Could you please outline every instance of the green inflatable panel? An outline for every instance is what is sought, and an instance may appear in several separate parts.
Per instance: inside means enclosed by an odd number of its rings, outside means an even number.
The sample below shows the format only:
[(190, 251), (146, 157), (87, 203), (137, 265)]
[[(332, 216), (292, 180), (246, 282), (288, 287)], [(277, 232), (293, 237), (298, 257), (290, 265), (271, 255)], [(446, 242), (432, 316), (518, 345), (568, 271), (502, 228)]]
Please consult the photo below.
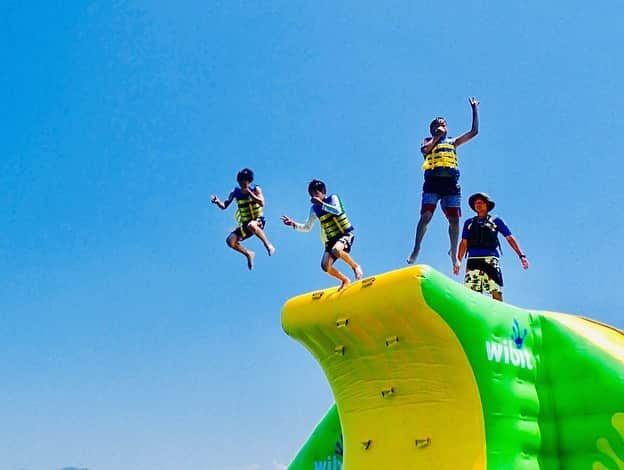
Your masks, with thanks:
[(500, 303), (469, 290), (427, 266), (420, 265), (371, 277), (350, 285), (340, 293), (333, 289), (301, 295), (286, 302), (282, 314), (283, 330), (302, 343), (319, 362), (329, 381), (336, 400), (288, 468), (294, 470), (445, 469), (624, 470), (624, 333), (614, 328), (580, 316), (522, 309), (509, 304)]
[(339, 470), (342, 468), (343, 456), (343, 446), (340, 422), (336, 406), (334, 404), (322, 419), (288, 468), (291, 469)]

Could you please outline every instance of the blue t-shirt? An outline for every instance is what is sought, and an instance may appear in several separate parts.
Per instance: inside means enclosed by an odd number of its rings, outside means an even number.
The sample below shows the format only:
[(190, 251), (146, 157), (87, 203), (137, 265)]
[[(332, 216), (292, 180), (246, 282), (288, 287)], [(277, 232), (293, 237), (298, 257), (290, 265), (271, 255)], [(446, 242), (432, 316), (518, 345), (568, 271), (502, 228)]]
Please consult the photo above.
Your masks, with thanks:
[[(468, 257), (474, 257), (493, 256), (500, 257), (499, 249), (474, 248), (468, 247)], [(501, 234), (504, 237), (511, 235), (511, 231), (501, 218), (494, 216), (490, 216), (490, 218), (496, 226), (496, 232)], [(488, 218), (482, 218), (474, 217), (466, 220), (463, 227), (462, 238), (466, 240), (469, 238), (469, 227), (472, 222), (482, 224), (486, 222)]]

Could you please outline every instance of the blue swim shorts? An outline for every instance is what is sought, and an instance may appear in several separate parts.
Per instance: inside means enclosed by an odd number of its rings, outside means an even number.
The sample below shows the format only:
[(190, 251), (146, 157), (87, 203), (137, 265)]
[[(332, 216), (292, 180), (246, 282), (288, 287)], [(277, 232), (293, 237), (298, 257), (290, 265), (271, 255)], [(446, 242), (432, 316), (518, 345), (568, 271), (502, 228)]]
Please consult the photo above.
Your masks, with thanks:
[(434, 212), (439, 200), (442, 209), (446, 216), (461, 217), (461, 194), (457, 194), (442, 196), (440, 194), (434, 193), (423, 192), (422, 195), (421, 210), (421, 214), (425, 212)]

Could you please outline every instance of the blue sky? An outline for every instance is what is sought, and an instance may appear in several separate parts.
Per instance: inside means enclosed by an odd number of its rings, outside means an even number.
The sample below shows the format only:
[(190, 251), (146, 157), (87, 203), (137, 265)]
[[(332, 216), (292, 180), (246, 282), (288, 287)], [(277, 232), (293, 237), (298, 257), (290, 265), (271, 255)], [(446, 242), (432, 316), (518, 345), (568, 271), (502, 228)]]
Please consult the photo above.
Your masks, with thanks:
[[(331, 393), (321, 371), (309, 354), (280, 330), (280, 308), (290, 296), (335, 284), (319, 267), (322, 247), (317, 233), (297, 234), (279, 224), (282, 213), (302, 221), (308, 213), (307, 181), (318, 177), (343, 199), (357, 232), (353, 253), (368, 275), (402, 267), (412, 245), (422, 183), (420, 143), (433, 116), (445, 115), (452, 135), (470, 129), (469, 95), (481, 101), (481, 133), (459, 151), (464, 194), (487, 191), (530, 259), (531, 267), (525, 273), (509, 248), (503, 258), (507, 301), (523, 307), (583, 314), (622, 328), (619, 250), (623, 229), (619, 137), (624, 135), (621, 50), (623, 5), (607, 1), (549, 4), (542, 2), (452, 2), (169, 2), (151, 1), (3, 3), (0, 9), (4, 70), (0, 77), (0, 97), (4, 105), (0, 167), (0, 284), (1, 468), (41, 470), (71, 465), (100, 469), (278, 470), (288, 463), (331, 403)], [(248, 273), (243, 258), (223, 244), (234, 224), (232, 208), (224, 213), (208, 202), (211, 193), (225, 197), (234, 186), (237, 170), (251, 166), (266, 196), (267, 234), (278, 250), (273, 259), (265, 256), (257, 239), (246, 243), (258, 253), (256, 270)], [(445, 219), (438, 210), (429, 229), (420, 260), (451, 276)]]

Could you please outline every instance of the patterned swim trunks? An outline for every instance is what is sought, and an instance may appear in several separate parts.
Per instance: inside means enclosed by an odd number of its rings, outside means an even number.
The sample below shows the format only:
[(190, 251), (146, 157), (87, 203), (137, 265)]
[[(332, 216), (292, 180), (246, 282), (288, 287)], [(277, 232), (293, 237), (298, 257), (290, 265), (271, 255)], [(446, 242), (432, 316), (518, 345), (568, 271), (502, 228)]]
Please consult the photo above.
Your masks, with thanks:
[(333, 238), (327, 241), (325, 245), (325, 251), (331, 255), (334, 260), (337, 258), (333, 255), (332, 250), (336, 244), (336, 243), (341, 242), (344, 246), (343, 252), (350, 253), (351, 249), (354, 239), (354, 235), (353, 231), (346, 233)]
[[(237, 228), (232, 232), (241, 240), (245, 240), (249, 238), (255, 234), (249, 229), (249, 223), (253, 221), (249, 221), (244, 223), (243, 223)], [(266, 221), (264, 217), (259, 217), (254, 220), (260, 229), (264, 229)]]
[(477, 292), (498, 292), (502, 293), (503, 281), (502, 274), (498, 257), (492, 256), (486, 257), (475, 257), (467, 259), (466, 272), (464, 280), (465, 286)]

